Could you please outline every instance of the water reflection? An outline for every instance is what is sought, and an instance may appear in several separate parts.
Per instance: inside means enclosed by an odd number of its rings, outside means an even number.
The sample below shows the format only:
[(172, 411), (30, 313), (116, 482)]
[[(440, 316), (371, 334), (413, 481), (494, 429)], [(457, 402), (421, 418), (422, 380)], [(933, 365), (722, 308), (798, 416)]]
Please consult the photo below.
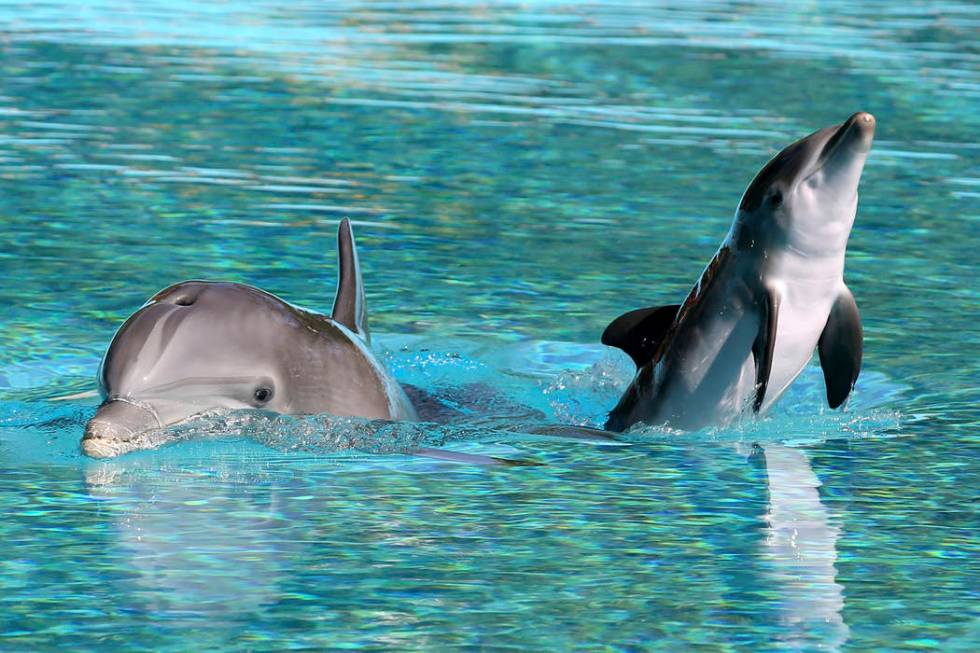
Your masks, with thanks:
[[(308, 648), (364, 644), (403, 649), (494, 648), (557, 650), (586, 646), (774, 648), (819, 645), (820, 623), (807, 620), (807, 583), (831, 644), (869, 651), (907, 646), (975, 649), (975, 510), (967, 488), (977, 473), (977, 364), (965, 353), (975, 343), (978, 59), (976, 3), (817, 2), (524, 2), (221, 2), (95, 0), (69, 4), (0, 2), (0, 361), (1, 491), (0, 629), (25, 650), (138, 647), (180, 651), (227, 647), (230, 630), (189, 644), (186, 612), (175, 630), (139, 611), (141, 604), (192, 610), (181, 570), (228, 572), (203, 612), (231, 618), (216, 602), (227, 599), (249, 616), (238, 647), (279, 650), (311, 632)], [(772, 419), (730, 432), (701, 434), (684, 448), (656, 440), (618, 449), (550, 442), (514, 443), (549, 465), (513, 475), (387, 459), (375, 483), (351, 477), (322, 491), (341, 498), (306, 510), (326, 479), (265, 486), (229, 480), (276, 464), (274, 451), (241, 452), (190, 443), (159, 451), (147, 473), (89, 490), (107, 501), (79, 499), (77, 443), (84, 404), (54, 408), (43, 398), (87, 390), (112, 330), (149, 294), (182, 277), (224, 278), (261, 285), (311, 307), (327, 308), (329, 223), (346, 214), (362, 218), (374, 325), (379, 333), (427, 334), (429, 350), (391, 348), (402, 379), (433, 367), (502, 387), (557, 421), (591, 422), (614, 402), (625, 370), (585, 349), (624, 305), (676, 302), (724, 233), (747, 176), (787, 139), (859, 110), (874, 111), (883, 133), (870, 161), (848, 257), (848, 280), (866, 315), (866, 368), (849, 414), (824, 414), (819, 372), (808, 372)], [(814, 495), (815, 479), (794, 456), (774, 457), (771, 479), (718, 452), (717, 441), (817, 442), (805, 452), (832, 493)], [(267, 562), (231, 550), (236, 535), (270, 549)], [(772, 490), (768, 536), (760, 533), (763, 487)], [(478, 353), (462, 357), (452, 338), (482, 338)], [(788, 524), (806, 524), (794, 543), (815, 557), (795, 559)], [(182, 512), (192, 533), (186, 551), (172, 548), (182, 527)], [(837, 618), (844, 583), (848, 588), (846, 625)], [(176, 460), (194, 445), (201, 455), (181, 467)], [(256, 533), (285, 525), (271, 545)], [(240, 570), (257, 578), (255, 593), (242, 586)], [(352, 466), (317, 454), (315, 465)], [(212, 494), (224, 515), (206, 512)], [(137, 523), (155, 540), (142, 545)], [(214, 478), (185, 472), (218, 469)]]
[(812, 648), (836, 651), (848, 641), (849, 629), (843, 618), (844, 599), (843, 588), (836, 580), (837, 543), (839, 528), (831, 523), (829, 512), (821, 501), (818, 489), (821, 485), (809, 462), (806, 451), (777, 444), (766, 444), (763, 449), (768, 481), (769, 507), (765, 517), (768, 527), (761, 554), (767, 563), (765, 572), (773, 582), (776, 592), (781, 627), (779, 639), (795, 650)]
[[(770, 615), (778, 624), (771, 635), (791, 650), (837, 650), (846, 644), (850, 631), (843, 619), (843, 588), (836, 577), (838, 531), (816, 491), (820, 484), (803, 450), (771, 443), (755, 453), (765, 460), (765, 477), (760, 479), (732, 460), (729, 447), (664, 449), (657, 457), (670, 465), (659, 483), (638, 494), (631, 509), (610, 505), (611, 514), (580, 524), (573, 513), (542, 522), (515, 504), (507, 514), (473, 497), (446, 496), (452, 478), (461, 479), (456, 466), (424, 461), (408, 465), (391, 457), (357, 462), (320, 460), (318, 465), (345, 470), (343, 475), (303, 470), (301, 458), (263, 454), (264, 470), (243, 471), (230, 457), (214, 457), (209, 470), (204, 459), (164, 464), (165, 457), (93, 463), (84, 468), (88, 495), (101, 501), (101, 518), (110, 522), (111, 544), (100, 556), (131, 572), (113, 583), (131, 609), (178, 626), (206, 619), (212, 631), (270, 617), (297, 600), (306, 610), (322, 605), (323, 618), (336, 619), (354, 606), (373, 617), (396, 616), (403, 625), (420, 623), (419, 614), (394, 608), (403, 599), (397, 585), (387, 588), (384, 574), (391, 573), (427, 588), (479, 581), (493, 597), (492, 581), (505, 596), (515, 590), (507, 582), (509, 565), (540, 579), (558, 604), (566, 582), (554, 572), (571, 564), (583, 575), (572, 584), (603, 594), (604, 603), (641, 598), (648, 614), (669, 614), (677, 603), (675, 582), (697, 583), (686, 590), (704, 603), (697, 611), (707, 620), (723, 619), (730, 610), (762, 626)], [(550, 531), (540, 545), (557, 556), (553, 561), (513, 558), (502, 547), (543, 527)], [(644, 519), (645, 531), (623, 531), (627, 540), (612, 539), (599, 549), (593, 542), (562, 536), (560, 528), (583, 528), (582, 533), (620, 532), (622, 519)], [(769, 488), (765, 528), (731, 529), (764, 488)], [(577, 489), (554, 487), (557, 479), (534, 478), (548, 469), (521, 469), (522, 484), (540, 487), (543, 496), (527, 495), (525, 501), (549, 501), (547, 487), (563, 496)], [(430, 520), (447, 511), (464, 510), (467, 524), (432, 526)], [(618, 556), (595, 557), (626, 547), (655, 566), (635, 565)], [(512, 495), (503, 489), (518, 478), (502, 481), (492, 505), (510, 504), (527, 490)], [(350, 501), (358, 492), (358, 475), (377, 491), (359, 503)], [(487, 568), (468, 546), (476, 547), (505, 568)], [(713, 477), (727, 480), (720, 487), (695, 487)], [(447, 617), (439, 600), (431, 606), (440, 619)], [(753, 604), (752, 596), (766, 596), (772, 605)], [(633, 459), (637, 454), (621, 448), (615, 455)], [(742, 487), (748, 477), (763, 481)], [(604, 590), (600, 578), (615, 584)]]
[(115, 549), (103, 554), (112, 559), (122, 559), (133, 575), (117, 582), (135, 609), (179, 620), (205, 618), (215, 623), (232, 622), (278, 601), (283, 591), (284, 560), (305, 545), (273, 535), (288, 526), (291, 516), (283, 510), (287, 502), (282, 489), (263, 487), (260, 476), (250, 480), (260, 487), (250, 489), (246, 481), (225, 484), (222, 492), (220, 479), (204, 471), (146, 468), (131, 463), (105, 462), (85, 466), (85, 484), (90, 496), (113, 505), (112, 518)]

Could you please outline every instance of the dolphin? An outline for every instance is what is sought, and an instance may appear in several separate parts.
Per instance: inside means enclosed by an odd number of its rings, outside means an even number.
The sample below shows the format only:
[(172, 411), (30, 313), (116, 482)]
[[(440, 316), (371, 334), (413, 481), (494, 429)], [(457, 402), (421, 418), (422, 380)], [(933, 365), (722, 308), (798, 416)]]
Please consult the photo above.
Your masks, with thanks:
[(83, 452), (92, 457), (109, 457), (157, 444), (153, 439), (163, 429), (216, 409), (258, 409), (287, 414), (331, 413), (335, 415), (390, 420), (417, 420), (417, 413), (402, 387), (392, 378), (371, 351), (362, 277), (350, 222), (344, 218), (338, 228), (339, 278), (331, 317), (296, 307), (272, 294), (246, 284), (192, 280), (171, 285), (153, 296), (117, 330), (97, 372), (102, 403), (86, 426), (82, 442)]
[(727, 424), (749, 409), (758, 414), (769, 409), (810, 361), (814, 348), (818, 349), (830, 408), (841, 406), (850, 393), (861, 369), (862, 329), (857, 305), (843, 278), (846, 245), (856, 214), (859, 182), (877, 123), (871, 114), (859, 111), (840, 125), (824, 128), (786, 147), (761, 169), (742, 196), (730, 231), (683, 303), (633, 310), (613, 320), (602, 335), (602, 343), (623, 349), (637, 365), (637, 373), (608, 418), (605, 429), (620, 432), (638, 423), (684, 430)]

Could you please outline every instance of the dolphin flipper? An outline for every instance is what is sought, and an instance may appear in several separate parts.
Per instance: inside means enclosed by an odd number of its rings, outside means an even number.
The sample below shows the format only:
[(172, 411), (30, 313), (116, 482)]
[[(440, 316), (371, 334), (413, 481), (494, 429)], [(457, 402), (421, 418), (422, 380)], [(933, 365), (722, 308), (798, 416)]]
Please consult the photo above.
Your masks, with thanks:
[(331, 317), (369, 342), (370, 336), (368, 331), (363, 282), (356, 248), (349, 219), (345, 218), (340, 222), (338, 230), (339, 279)]
[(480, 454), (474, 454), (428, 447), (420, 447), (407, 452), (411, 455), (464, 464), (470, 464), (480, 466), (502, 466), (517, 467), (541, 466), (545, 464), (530, 460), (505, 458)]
[(753, 404), (753, 411), (758, 413), (763, 405), (773, 362), (773, 357), (778, 321), (779, 303), (779, 296), (773, 289), (767, 289), (760, 317), (759, 331), (752, 348), (756, 369), (756, 394)]
[(630, 311), (618, 317), (607, 326), (600, 339), (603, 344), (620, 348), (632, 358), (639, 369), (652, 359), (660, 342), (672, 324), (680, 308), (680, 305), (666, 305), (657, 307), (651, 307)]
[(818, 352), (825, 379), (828, 402), (831, 408), (837, 408), (846, 400), (856, 381), (860, 371), (863, 349), (863, 336), (860, 316), (855, 300), (848, 288), (844, 287), (831, 309), (827, 322), (818, 342)]
[(526, 430), (529, 434), (588, 442), (626, 444), (617, 438), (615, 433), (605, 430), (586, 426), (566, 425), (546, 425), (534, 426)]

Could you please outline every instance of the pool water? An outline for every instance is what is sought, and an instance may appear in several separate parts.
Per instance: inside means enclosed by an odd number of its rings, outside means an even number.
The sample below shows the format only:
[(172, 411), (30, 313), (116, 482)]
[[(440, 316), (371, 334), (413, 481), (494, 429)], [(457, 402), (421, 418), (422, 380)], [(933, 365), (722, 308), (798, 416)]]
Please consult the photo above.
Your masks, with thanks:
[[(368, 2), (0, 2), (0, 651), (447, 650), (867, 651), (980, 649), (978, 242), (980, 238), (980, 6), (966, 2), (672, 3), (388, 1)], [(698, 433), (640, 432), (614, 445), (526, 435), (525, 424), (600, 424), (631, 376), (628, 358), (597, 343), (605, 324), (628, 308), (680, 301), (724, 236), (740, 194), (767, 157), (791, 141), (859, 110), (875, 113), (879, 130), (862, 179), (860, 208), (848, 251), (846, 278), (863, 312), (865, 369), (845, 413), (825, 409), (820, 369), (809, 367), (768, 418)], [(397, 377), (448, 398), (477, 387), (487, 396), (464, 424), (428, 428), (398, 427), (374, 439), (320, 417), (223, 416), (171, 446), (100, 462), (81, 456), (78, 441), (97, 399), (54, 399), (91, 390), (99, 360), (117, 326), (159, 288), (186, 278), (224, 279), (255, 284), (303, 306), (328, 311), (334, 293), (336, 223), (344, 215), (354, 219), (376, 348)], [(539, 463), (520, 467), (460, 465), (403, 454), (418, 444)]]

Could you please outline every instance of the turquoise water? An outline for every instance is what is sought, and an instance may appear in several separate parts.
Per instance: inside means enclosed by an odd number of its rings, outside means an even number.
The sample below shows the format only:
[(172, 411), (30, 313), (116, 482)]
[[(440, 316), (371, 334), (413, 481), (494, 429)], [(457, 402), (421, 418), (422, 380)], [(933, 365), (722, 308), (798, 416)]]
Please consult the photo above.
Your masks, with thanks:
[[(649, 2), (232, 2), (0, 2), (0, 650), (265, 651), (364, 647), (370, 650), (978, 650), (980, 642), (977, 269), (980, 214), (980, 7), (971, 3), (711, 2), (680, 6)], [(681, 435), (650, 432), (617, 446), (523, 436), (519, 424), (546, 422), (600, 423), (630, 377), (628, 359), (596, 344), (606, 322), (627, 308), (680, 301), (726, 232), (739, 195), (766, 157), (800, 135), (840, 121), (858, 109), (875, 113), (879, 130), (861, 184), (861, 204), (848, 252), (847, 279), (864, 313), (865, 366), (847, 413), (824, 410), (819, 368), (809, 368), (768, 419), (732, 429)], [(316, 418), (268, 420), (242, 414), (209, 424), (182, 443), (109, 461), (82, 458), (77, 445), (96, 400), (51, 400), (92, 389), (97, 364), (115, 328), (150, 295), (171, 282), (192, 277), (247, 281), (304, 306), (327, 310), (334, 294), (334, 225), (345, 214), (355, 220), (377, 348), (398, 378), (450, 398), (466, 383), (495, 392), (466, 424), (425, 430), (406, 427), (374, 440)], [(448, 464), (397, 453), (418, 443), (543, 463), (536, 467), (494, 468)]]

